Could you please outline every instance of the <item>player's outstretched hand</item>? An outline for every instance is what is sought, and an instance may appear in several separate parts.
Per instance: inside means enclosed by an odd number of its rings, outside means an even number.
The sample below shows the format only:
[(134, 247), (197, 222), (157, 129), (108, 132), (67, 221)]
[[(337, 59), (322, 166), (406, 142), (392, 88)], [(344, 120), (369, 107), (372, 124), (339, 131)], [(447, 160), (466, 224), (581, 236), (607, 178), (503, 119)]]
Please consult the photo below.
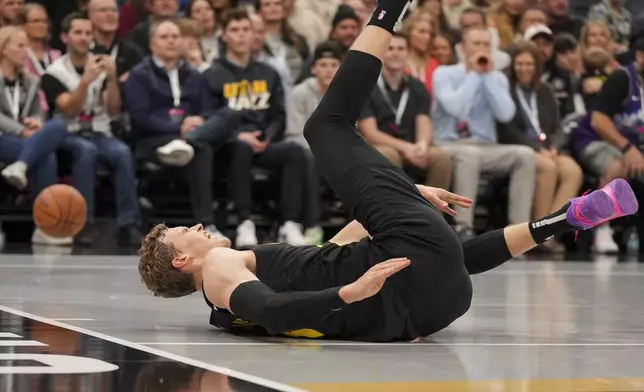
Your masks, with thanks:
[(343, 301), (348, 304), (366, 299), (373, 296), (379, 292), (387, 278), (407, 267), (410, 263), (410, 260), (406, 258), (395, 258), (377, 264), (372, 267), (361, 277), (353, 283), (345, 286), (340, 289), (339, 294)]
[(463, 208), (471, 208), (473, 201), (470, 199), (460, 195), (452, 193), (440, 188), (429, 187), (424, 185), (416, 185), (423, 197), (438, 209), (452, 216), (456, 216), (457, 214), (450, 206), (450, 204), (459, 206)]

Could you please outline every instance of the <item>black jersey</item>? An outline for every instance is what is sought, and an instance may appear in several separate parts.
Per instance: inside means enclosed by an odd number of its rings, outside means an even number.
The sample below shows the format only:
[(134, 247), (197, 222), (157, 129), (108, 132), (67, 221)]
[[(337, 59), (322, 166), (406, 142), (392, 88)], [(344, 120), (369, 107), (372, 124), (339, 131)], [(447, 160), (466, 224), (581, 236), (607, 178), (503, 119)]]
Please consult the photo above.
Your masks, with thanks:
[[(315, 291), (342, 286), (352, 283), (365, 273), (372, 265), (385, 260), (376, 260), (371, 248), (372, 244), (368, 237), (358, 242), (343, 246), (330, 243), (320, 246), (309, 246), (297, 247), (282, 243), (262, 245), (253, 248), (256, 258), (256, 275), (258, 279), (276, 292)], [(409, 312), (391, 286), (386, 283), (379, 294), (366, 300), (348, 305), (337, 311), (331, 312), (309, 328), (295, 331), (284, 331), (284, 335), (296, 337), (343, 339), (373, 341), (406, 340), (413, 339), (417, 334), (410, 321)], [(216, 309), (209, 303), (213, 309), (210, 320), (212, 325), (234, 332), (264, 332), (261, 327), (241, 319), (227, 311)]]

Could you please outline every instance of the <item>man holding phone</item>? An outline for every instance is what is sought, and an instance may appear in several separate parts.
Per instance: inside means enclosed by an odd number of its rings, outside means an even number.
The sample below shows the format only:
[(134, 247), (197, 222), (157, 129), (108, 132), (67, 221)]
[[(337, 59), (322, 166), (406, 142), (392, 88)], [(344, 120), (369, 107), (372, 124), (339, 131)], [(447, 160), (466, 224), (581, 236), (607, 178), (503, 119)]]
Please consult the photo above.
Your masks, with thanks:
[(60, 149), (70, 154), (73, 159), (72, 173), (74, 186), (78, 189), (85, 199), (88, 207), (88, 223), (77, 239), (81, 245), (91, 245), (94, 235), (93, 223), (95, 214), (94, 197), (94, 187), (97, 162), (101, 162), (111, 169), (114, 183), (119, 231), (118, 237), (120, 245), (139, 245), (141, 237), (138, 227), (140, 218), (137, 200), (133, 161), (130, 149), (124, 142), (114, 137), (111, 131), (111, 119), (121, 114), (121, 97), (115, 63), (109, 55), (91, 53), (90, 49), (93, 38), (93, 26), (88, 17), (78, 13), (72, 13), (62, 21), (63, 37), (68, 53), (50, 65), (40, 81), (51, 111), (50, 115), (67, 122), (69, 135), (61, 142)]
[[(496, 128), (496, 122), (507, 123), (514, 117), (516, 108), (510, 93), (509, 83), (505, 74), (495, 69), (491, 45), (491, 33), (484, 27), (475, 27), (465, 31), (462, 44), (464, 62), (457, 65), (438, 67), (433, 76), (435, 102), (432, 113), (436, 144), (453, 155), (453, 191), (475, 201), (481, 172), (510, 177), (509, 212), (509, 223), (513, 224), (530, 219), (535, 178), (535, 155), (533, 150), (527, 146), (498, 144)], [(457, 208), (456, 230), (462, 241), (473, 237), (474, 209)]]

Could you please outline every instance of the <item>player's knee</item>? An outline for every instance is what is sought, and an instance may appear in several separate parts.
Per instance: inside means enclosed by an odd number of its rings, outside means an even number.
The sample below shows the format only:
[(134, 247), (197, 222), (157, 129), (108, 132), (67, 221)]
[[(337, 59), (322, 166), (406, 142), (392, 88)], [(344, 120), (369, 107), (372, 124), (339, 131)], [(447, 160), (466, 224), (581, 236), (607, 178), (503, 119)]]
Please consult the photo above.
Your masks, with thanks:
[(307, 121), (304, 127), (303, 133), (306, 140), (310, 143), (313, 138), (318, 137), (322, 137), (326, 138), (333, 136), (328, 133), (333, 131), (333, 129), (339, 125), (348, 123), (348, 120), (339, 115), (326, 113), (317, 109)]

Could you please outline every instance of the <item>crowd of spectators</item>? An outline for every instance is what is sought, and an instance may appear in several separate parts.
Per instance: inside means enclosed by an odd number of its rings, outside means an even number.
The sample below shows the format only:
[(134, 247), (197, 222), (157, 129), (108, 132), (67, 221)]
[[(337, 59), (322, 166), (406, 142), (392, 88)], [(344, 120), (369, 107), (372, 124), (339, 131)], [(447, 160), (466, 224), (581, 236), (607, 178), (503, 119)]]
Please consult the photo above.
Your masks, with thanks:
[[(109, 169), (113, 184), (119, 244), (136, 246), (141, 240), (141, 215), (137, 192), (136, 163), (142, 160), (182, 171), (186, 181), (194, 222), (201, 222), (212, 236), (223, 235), (214, 220), (212, 183), (222, 156), (226, 158), (229, 200), (239, 221), (233, 243), (238, 247), (254, 246), (259, 240), (251, 212), (254, 200), (252, 168), (261, 167), (274, 173), (278, 184), (279, 240), (298, 245), (322, 243), (321, 192), (323, 183), (302, 132), (305, 122), (323, 96), (346, 53), (375, 8), (376, 0), (115, 0), (41, 1), (0, 0), (0, 151), (3, 179), (14, 187), (34, 195), (59, 180), (57, 164), (62, 153), (71, 163), (71, 182), (88, 202), (88, 224), (75, 239), (50, 238), (36, 228), (33, 243), (91, 245), (95, 239), (95, 184), (97, 165)], [(638, 178), (644, 171), (638, 132), (644, 123), (642, 80), (644, 63), (644, 36), (637, 31), (636, 18), (620, 0), (594, 0), (583, 15), (574, 16), (568, 0), (416, 0), (388, 49), (380, 79), (356, 127), (377, 150), (419, 182), (453, 191), (476, 200), (482, 178), (508, 179), (507, 221), (512, 224), (549, 214), (580, 193), (585, 174), (602, 186), (617, 177)], [(625, 249), (623, 237), (606, 225), (597, 230), (597, 251)], [(452, 225), (462, 240), (475, 237), (474, 210), (460, 210)], [(562, 252), (562, 246), (555, 237), (541, 248), (548, 252)]]

